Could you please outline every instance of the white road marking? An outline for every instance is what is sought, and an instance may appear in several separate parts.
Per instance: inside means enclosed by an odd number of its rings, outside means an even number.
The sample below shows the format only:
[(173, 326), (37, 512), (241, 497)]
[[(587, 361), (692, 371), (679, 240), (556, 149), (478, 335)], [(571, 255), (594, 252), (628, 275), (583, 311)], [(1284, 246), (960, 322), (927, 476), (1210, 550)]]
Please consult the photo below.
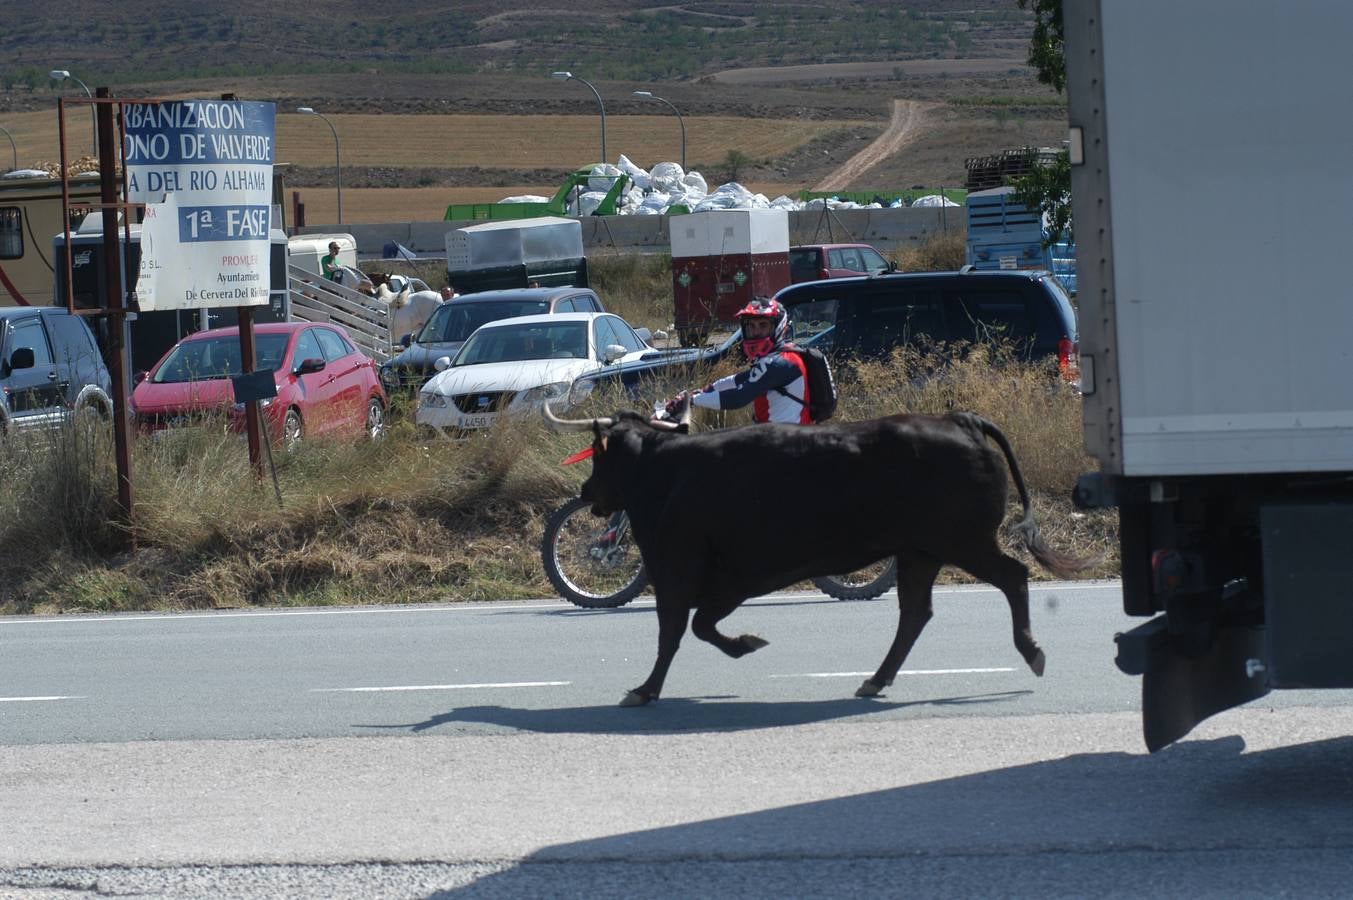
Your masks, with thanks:
[[(329, 616), (456, 613), (490, 611), (576, 610), (567, 601), (542, 598), (538, 601), (512, 601), (481, 603), (470, 602), (440, 605), (283, 609), (221, 610), (188, 612), (92, 615), (80, 614), (41, 617), (15, 616), (0, 617), (0, 627), (57, 624), (113, 624), (125, 622), (156, 621), (179, 623), (198, 620), (223, 621), (231, 619), (282, 616)], [(1054, 591), (1122, 590), (1119, 581), (1090, 581), (1086, 582), (1031, 582), (1030, 587), (1031, 597)], [(759, 602), (792, 601), (823, 602), (824, 595), (814, 591), (773, 593), (746, 601), (749, 606)], [(997, 589), (985, 584), (938, 586), (933, 592), (938, 596), (993, 591)], [(637, 607), (654, 607), (655, 600), (649, 595), (637, 599), (629, 605)]]
[(542, 681), (540, 682), (482, 683), (431, 685), (381, 686), (319, 689), (311, 689), (311, 692), (379, 692), (425, 691), (436, 691), (474, 689), (513, 688), (557, 686), (572, 685), (570, 681)]
[[(967, 668), (923, 670), (905, 670), (897, 672), (899, 676), (1002, 673), (1016, 671), (1011, 667), (999, 667), (997, 668)], [(828, 678), (873, 676), (875, 672), (823, 672), (819, 673), (771, 674), (769, 678)]]
[(0, 697), (0, 703), (9, 702), (23, 702), (54, 701), (80, 699), (85, 699), (85, 696), (69, 695), (55, 695), (53, 696), (4, 697)]

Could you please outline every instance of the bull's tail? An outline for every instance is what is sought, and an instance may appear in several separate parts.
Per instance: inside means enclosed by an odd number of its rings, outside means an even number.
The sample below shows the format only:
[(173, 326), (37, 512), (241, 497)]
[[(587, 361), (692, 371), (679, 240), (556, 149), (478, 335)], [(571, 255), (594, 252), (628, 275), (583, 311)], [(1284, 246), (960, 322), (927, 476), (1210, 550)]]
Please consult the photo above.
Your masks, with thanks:
[(1004, 454), (1023, 508), (1023, 517), (1013, 527), (1028, 551), (1040, 565), (1057, 576), (1066, 578), (1097, 565), (1100, 560), (1093, 558), (1080, 558), (1061, 553), (1048, 546), (1034, 520), (1030, 496), (1010, 443), (1001, 430), (991, 421), (972, 413), (958, 413), (954, 414), (980, 434), (993, 440)]

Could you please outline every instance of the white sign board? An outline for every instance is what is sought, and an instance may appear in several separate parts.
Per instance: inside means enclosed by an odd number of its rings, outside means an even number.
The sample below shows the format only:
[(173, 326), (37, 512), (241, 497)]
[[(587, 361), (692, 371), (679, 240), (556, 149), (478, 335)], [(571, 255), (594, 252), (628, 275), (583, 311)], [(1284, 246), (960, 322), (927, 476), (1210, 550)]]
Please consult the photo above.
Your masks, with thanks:
[(272, 176), (274, 153), (275, 104), (266, 102), (185, 100), (159, 103), (124, 104), (125, 136), (124, 152), (130, 201), (148, 204), (141, 232), (141, 267), (135, 289), (141, 311), (214, 307), (266, 305), (269, 301)]

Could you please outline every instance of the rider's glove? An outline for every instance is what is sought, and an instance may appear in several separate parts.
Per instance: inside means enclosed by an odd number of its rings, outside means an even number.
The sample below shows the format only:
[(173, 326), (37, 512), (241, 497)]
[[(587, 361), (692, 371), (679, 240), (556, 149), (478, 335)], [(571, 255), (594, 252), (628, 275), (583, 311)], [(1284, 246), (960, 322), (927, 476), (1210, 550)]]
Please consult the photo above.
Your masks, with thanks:
[(675, 414), (688, 400), (691, 394), (687, 391), (682, 391), (665, 403), (665, 411), (669, 416)]

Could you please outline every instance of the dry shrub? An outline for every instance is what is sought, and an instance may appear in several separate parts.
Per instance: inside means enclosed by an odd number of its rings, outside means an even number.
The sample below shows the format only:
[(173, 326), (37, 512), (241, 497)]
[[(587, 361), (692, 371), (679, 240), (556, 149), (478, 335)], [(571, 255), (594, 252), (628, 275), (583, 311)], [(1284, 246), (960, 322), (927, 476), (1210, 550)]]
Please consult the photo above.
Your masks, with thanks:
[(591, 284), (608, 311), (618, 314), (634, 327), (647, 327), (651, 331), (670, 330), (674, 313), (670, 254), (607, 253), (594, 251), (588, 261)]
[(900, 269), (905, 272), (938, 271), (956, 271), (966, 263), (966, 232), (961, 230), (931, 234), (918, 245), (905, 247), (894, 255)]
[[(503, 419), (493, 428), (460, 441), (424, 438), (407, 423), (394, 422), (383, 442), (307, 443), (296, 452), (275, 454), (284, 503), (279, 507), (269, 479), (255, 480), (243, 440), (218, 422), (153, 439), (138, 438), (133, 447), (136, 498), (135, 553), (121, 553), (110, 431), (10, 438), (0, 449), (0, 535), (8, 549), (0, 565), (0, 612), (213, 608), (264, 605), (448, 601), (550, 596), (538, 552), (545, 516), (575, 493), (591, 464), (562, 467), (560, 461), (591, 442), (587, 434), (550, 432), (539, 418)], [(1075, 477), (1092, 466), (1080, 449), (1079, 397), (1040, 365), (1021, 364), (1000, 347), (903, 349), (887, 360), (838, 367), (842, 419), (860, 419), (901, 411), (940, 413), (967, 408), (994, 420), (1009, 437), (1034, 496), (1039, 522), (1054, 547), (1083, 555), (1104, 554), (1107, 562), (1091, 575), (1114, 575), (1115, 522), (1111, 513), (1084, 515), (1071, 509), (1068, 499)], [(738, 361), (729, 359), (703, 373), (644, 383), (637, 399), (615, 385), (598, 388), (571, 416), (610, 415), (619, 410), (651, 411), (653, 401), (735, 369)], [(747, 412), (696, 411), (696, 428), (726, 427), (748, 421)]]

